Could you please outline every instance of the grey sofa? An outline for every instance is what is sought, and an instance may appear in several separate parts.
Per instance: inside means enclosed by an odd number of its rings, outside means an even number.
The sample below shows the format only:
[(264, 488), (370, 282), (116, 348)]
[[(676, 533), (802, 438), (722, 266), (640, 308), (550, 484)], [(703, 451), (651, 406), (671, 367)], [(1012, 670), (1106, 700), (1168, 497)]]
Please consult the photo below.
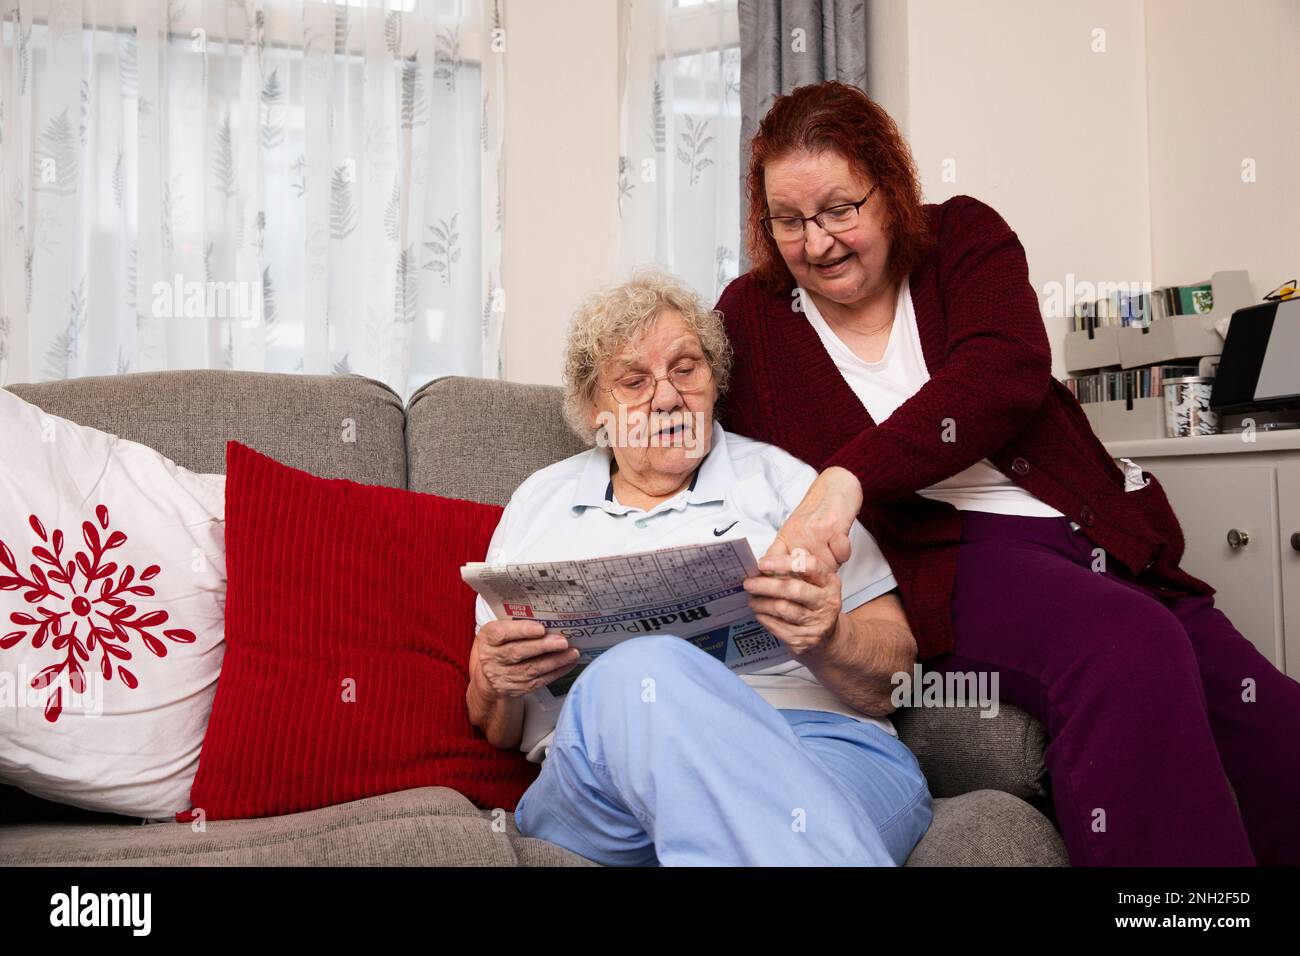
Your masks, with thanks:
[[(397, 395), (380, 383), (357, 376), (300, 376), (241, 372), (189, 371), (138, 374), (11, 386), (12, 392), (53, 414), (145, 443), (193, 471), (223, 473), (225, 442), (232, 438), (313, 474), (500, 504), (531, 471), (582, 450), (561, 419), (558, 389), (455, 377), (440, 378), (419, 390), (405, 407)], [(324, 809), (272, 818), (209, 823), (201, 834), (182, 823), (149, 823), (58, 806), (0, 786), (0, 863), (71, 865), (449, 865), (542, 866), (595, 865), (557, 846), (519, 835), (509, 814), (495, 820), (451, 788), (431, 787), (390, 793)], [(906, 709), (894, 715), (901, 737), (916, 753), (936, 798), (934, 822), (907, 865), (1068, 865), (1061, 838), (1048, 818), (1043, 755), (1046, 738), (1040, 722), (1005, 704), (995, 718), (982, 718), (974, 708)]]

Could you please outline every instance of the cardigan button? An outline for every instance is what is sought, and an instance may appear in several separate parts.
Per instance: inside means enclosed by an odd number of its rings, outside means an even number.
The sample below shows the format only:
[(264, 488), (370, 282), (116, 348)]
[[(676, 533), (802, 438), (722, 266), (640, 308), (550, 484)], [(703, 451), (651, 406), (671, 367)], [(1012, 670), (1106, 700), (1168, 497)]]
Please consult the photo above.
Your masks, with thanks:
[(1016, 457), (1012, 463), (1011, 467), (1013, 472), (1018, 475), (1023, 476), (1029, 472), (1030, 466), (1027, 460), (1022, 457)]
[(1091, 508), (1085, 505), (1080, 509), (1079, 520), (1086, 526), (1091, 527), (1095, 522), (1095, 515)]

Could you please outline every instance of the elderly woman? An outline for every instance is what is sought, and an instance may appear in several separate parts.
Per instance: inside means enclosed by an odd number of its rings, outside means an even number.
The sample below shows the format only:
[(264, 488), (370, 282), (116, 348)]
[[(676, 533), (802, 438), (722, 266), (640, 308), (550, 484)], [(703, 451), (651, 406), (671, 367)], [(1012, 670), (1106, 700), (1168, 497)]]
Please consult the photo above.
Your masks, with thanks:
[[(889, 568), (860, 523), (845, 526), (852, 557), (837, 571), (800, 552), (760, 561), (761, 575), (744, 581), (757, 621), (789, 648), (791, 660), (739, 677), (711, 654), (676, 636), (634, 637), (599, 655), (573, 682), (557, 715), (528, 696), (576, 667), (580, 652), (533, 620), (497, 620), (481, 597), (466, 700), (471, 720), (497, 748), (520, 748), (543, 768), (515, 811), (519, 829), (605, 864), (901, 865), (930, 824), (932, 809), (927, 785), (911, 752), (898, 739), (889, 720), (891, 683), (885, 675), (912, 667), (916, 652)], [(645, 272), (627, 284), (594, 295), (575, 313), (565, 366), (566, 418), (595, 447), (530, 475), (515, 491), (489, 544), (488, 563), (567, 560), (742, 538), (761, 556), (817, 476), (812, 468), (777, 448), (726, 431), (713, 418), (714, 404), (727, 385), (730, 355), (719, 317), (676, 280)]]
[[(777, 444), (822, 472), (782, 530), (772, 554), (803, 546), (829, 563), (842, 557), (843, 529), (857, 518), (878, 541), (896, 576), (923, 663), (935, 670), (999, 673), (1000, 696), (1042, 719), (1052, 739), (1045, 756), (1056, 814), (1071, 863), (1125, 865), (1300, 865), (1300, 685), (1280, 672), (1213, 606), (1212, 588), (1179, 568), (1184, 538), (1159, 482), (1130, 463), (1121, 471), (1097, 439), (1072, 394), (1052, 377), (1049, 347), (1021, 243), (996, 211), (967, 195), (923, 206), (912, 156), (889, 116), (857, 88), (829, 82), (777, 98), (753, 139), (748, 179), (750, 272), (730, 284), (718, 304), (735, 352), (732, 388), (719, 416), (731, 429)], [(863, 680), (881, 680), (889, 671), (875, 666)]]

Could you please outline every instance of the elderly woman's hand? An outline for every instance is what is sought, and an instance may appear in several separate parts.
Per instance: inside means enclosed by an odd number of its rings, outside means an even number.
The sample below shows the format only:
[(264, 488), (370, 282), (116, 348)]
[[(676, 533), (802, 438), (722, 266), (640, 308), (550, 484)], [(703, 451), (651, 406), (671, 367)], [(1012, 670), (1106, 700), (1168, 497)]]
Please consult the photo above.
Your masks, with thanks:
[(579, 658), (579, 650), (570, 647), (564, 635), (546, 633), (541, 622), (522, 620), (494, 620), (484, 623), (478, 630), (471, 662), (471, 682), (482, 700), (522, 697), (548, 684), (572, 670)]
[(861, 507), (863, 498), (860, 482), (854, 474), (846, 469), (835, 466), (823, 471), (815, 480), (799, 505), (789, 516), (765, 556), (774, 558), (791, 556), (796, 549), (804, 549), (824, 567), (838, 569), (851, 555), (849, 533)]
[(750, 595), (749, 603), (759, 623), (785, 644), (795, 658), (819, 653), (830, 641), (838, 628), (841, 615), (841, 581), (835, 569), (802, 549), (796, 549), (792, 555), (766, 556), (757, 563), (763, 575), (744, 579), (744, 586)]

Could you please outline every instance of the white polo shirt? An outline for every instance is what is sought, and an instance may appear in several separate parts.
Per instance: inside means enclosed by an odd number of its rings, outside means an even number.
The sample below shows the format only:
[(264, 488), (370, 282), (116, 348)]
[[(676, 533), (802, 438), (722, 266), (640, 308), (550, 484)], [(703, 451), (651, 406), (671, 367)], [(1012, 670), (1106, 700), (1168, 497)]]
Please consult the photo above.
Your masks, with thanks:
[[(485, 560), (490, 564), (584, 559), (703, 542), (747, 538), (756, 557), (762, 557), (818, 475), (813, 468), (778, 447), (727, 432), (714, 421), (710, 449), (697, 468), (688, 489), (646, 511), (616, 501), (611, 478), (612, 449), (598, 446), (532, 473), (514, 492), (492, 537)], [(791, 659), (741, 678), (775, 708), (829, 711), (874, 724), (897, 737), (891, 721), (856, 712), (817, 681), (809, 669)], [(890, 568), (869, 533), (856, 519), (850, 535), (851, 557), (839, 570), (844, 614), (897, 587)], [(545, 710), (526, 699), (521, 748), (532, 762), (542, 762), (552, 738), (557, 709)], [(495, 618), (482, 596), (477, 599), (476, 618), (479, 625)]]

